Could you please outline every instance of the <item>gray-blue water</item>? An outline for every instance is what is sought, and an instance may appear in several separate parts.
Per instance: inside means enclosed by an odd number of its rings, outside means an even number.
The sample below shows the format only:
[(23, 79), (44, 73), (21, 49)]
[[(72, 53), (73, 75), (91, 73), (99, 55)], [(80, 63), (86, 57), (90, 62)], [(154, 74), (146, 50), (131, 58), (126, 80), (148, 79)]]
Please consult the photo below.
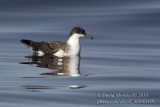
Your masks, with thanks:
[[(0, 106), (3, 107), (57, 107), (68, 106), (73, 107), (77, 106), (82, 107), (82, 106), (89, 107), (98, 106), (121, 107), (160, 107), (160, 0), (0, 0)], [(30, 62), (30, 60), (24, 56), (29, 56), (32, 52), (18, 41), (22, 39), (30, 39), (36, 41), (66, 41), (70, 31), (74, 26), (79, 26), (85, 29), (88, 34), (94, 36), (94, 40), (90, 40), (85, 38), (81, 39), (81, 56), (80, 60), (79, 71), (82, 76), (74, 77), (67, 75), (63, 76), (57, 75), (46, 75), (44, 74), (58, 72), (54, 69), (40, 67), (36, 64), (21, 64), (22, 62)]]

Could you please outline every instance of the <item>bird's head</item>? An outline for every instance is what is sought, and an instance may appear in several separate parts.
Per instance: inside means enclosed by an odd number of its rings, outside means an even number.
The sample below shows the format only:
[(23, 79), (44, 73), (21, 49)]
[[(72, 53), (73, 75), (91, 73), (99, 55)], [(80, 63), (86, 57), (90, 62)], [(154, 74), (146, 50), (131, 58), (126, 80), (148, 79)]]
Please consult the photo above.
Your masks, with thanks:
[(69, 38), (73, 36), (77, 36), (77, 38), (84, 37), (88, 38), (93, 40), (93, 37), (87, 34), (83, 28), (78, 27), (74, 27), (71, 31), (69, 37)]

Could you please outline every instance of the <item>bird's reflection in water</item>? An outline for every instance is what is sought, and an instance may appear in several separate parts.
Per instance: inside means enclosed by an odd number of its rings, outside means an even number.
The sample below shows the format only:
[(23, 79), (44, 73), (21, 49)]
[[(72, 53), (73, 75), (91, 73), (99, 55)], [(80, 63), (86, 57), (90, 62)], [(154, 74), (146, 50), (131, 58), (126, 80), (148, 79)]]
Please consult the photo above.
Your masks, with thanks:
[[(23, 62), (20, 64), (36, 64), (37, 66), (38, 67), (43, 68), (47, 68), (53, 70), (52, 72), (42, 73), (39, 75), (45, 75), (62, 76), (75, 76), (73, 77), (82, 76), (79, 69), (80, 57), (78, 56), (72, 56), (62, 57), (58, 57), (51, 55), (40, 56), (30, 55), (32, 56), (27, 56), (25, 57), (29, 59), (29, 62)], [(45, 86), (41, 85), (43, 86), (31, 85), (30, 85), (21, 86), (29, 91), (34, 92), (39, 92), (45, 89), (50, 89), (61, 88), (61, 86)], [(87, 86), (83, 85), (71, 85), (67, 86), (68, 88), (73, 89), (77, 89), (84, 88)]]
[(67, 86), (51, 86), (37, 85), (23, 85), (22, 88), (30, 92), (43, 92), (45, 90), (57, 89), (62, 88), (67, 88), (67, 87), (71, 89), (79, 89), (87, 87), (84, 85), (70, 85), (66, 87)]
[(61, 57), (57, 57), (52, 55), (38, 56), (30, 55), (32, 56), (28, 56), (25, 58), (27, 58), (31, 61), (29, 62), (23, 62), (20, 64), (36, 64), (38, 68), (39, 67), (42, 68), (47, 68), (53, 70), (53, 72), (43, 73), (39, 75), (51, 75), (66, 76), (81, 76), (79, 69), (80, 57), (78, 56), (73, 56)]

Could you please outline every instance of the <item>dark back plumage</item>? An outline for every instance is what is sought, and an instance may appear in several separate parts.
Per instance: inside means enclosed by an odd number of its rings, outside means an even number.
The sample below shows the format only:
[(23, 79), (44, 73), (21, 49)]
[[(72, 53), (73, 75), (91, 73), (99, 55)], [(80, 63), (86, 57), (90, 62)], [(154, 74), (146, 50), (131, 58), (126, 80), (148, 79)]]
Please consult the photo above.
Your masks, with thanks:
[(28, 47), (36, 54), (39, 52), (37, 51), (42, 51), (46, 54), (54, 54), (60, 50), (61, 49), (65, 52), (67, 52), (69, 49), (69, 47), (66, 42), (53, 41), (47, 42), (36, 42), (28, 40), (21, 40), (22, 44), (23, 43)]

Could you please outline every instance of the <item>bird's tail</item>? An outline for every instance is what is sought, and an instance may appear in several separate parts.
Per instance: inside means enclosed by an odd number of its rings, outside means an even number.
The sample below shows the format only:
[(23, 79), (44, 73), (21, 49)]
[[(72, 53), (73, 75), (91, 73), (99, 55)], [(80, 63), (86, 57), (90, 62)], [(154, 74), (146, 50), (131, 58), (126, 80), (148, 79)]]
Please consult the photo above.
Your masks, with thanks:
[(23, 40), (19, 40), (24, 44), (30, 49), (33, 51), (32, 43), (35, 41), (27, 40), (21, 39)]

